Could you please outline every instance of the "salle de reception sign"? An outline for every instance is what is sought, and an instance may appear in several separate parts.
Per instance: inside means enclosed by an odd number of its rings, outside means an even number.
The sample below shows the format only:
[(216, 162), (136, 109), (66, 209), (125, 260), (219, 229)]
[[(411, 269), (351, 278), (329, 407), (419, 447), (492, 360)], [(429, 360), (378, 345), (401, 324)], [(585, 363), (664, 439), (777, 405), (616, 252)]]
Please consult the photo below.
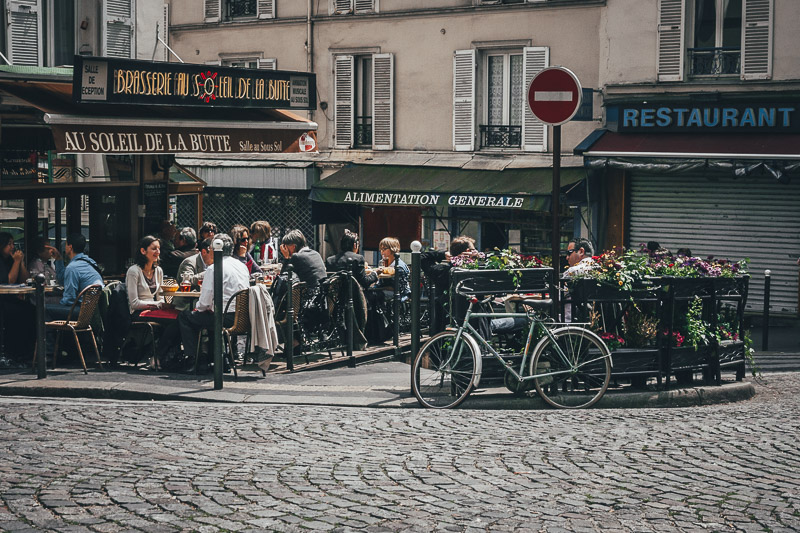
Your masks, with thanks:
[(62, 153), (130, 154), (191, 153), (206, 153), (229, 154), (317, 152), (316, 132), (312, 130), (267, 128), (263, 129), (160, 127), (125, 125), (110, 126), (95, 125), (50, 124), (57, 152)]

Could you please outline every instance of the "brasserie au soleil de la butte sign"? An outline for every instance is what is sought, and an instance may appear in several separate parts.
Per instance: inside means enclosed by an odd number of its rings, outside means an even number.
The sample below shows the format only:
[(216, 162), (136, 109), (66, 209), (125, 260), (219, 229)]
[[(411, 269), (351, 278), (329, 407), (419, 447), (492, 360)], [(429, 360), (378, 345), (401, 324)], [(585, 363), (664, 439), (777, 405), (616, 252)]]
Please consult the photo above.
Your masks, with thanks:
[(171, 63), (165, 63), (109, 58), (74, 56), (73, 99), (79, 103), (162, 105), (177, 105), (181, 106), (311, 110), (316, 108), (316, 82), (314, 73)]

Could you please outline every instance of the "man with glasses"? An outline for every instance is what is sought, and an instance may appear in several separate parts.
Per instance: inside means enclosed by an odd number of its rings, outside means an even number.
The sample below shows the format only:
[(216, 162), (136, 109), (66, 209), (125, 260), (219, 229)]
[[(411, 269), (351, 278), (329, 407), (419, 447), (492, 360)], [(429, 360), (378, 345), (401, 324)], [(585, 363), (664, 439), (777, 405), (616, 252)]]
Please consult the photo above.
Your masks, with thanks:
[(596, 264), (592, 258), (593, 252), (593, 246), (586, 238), (579, 238), (569, 242), (566, 252), (566, 257), (569, 267), (564, 273), (565, 276), (576, 276), (588, 274), (594, 268)]

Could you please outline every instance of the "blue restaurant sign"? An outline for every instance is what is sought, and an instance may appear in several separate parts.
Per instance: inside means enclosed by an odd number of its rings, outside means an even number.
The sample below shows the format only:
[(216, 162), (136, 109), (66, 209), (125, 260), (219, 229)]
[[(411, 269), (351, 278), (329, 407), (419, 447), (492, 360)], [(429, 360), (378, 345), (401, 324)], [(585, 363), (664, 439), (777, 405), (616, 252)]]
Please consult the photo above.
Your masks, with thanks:
[(798, 105), (791, 102), (784, 102), (773, 104), (705, 104), (687, 102), (679, 104), (659, 103), (648, 104), (644, 103), (616, 105), (610, 105), (607, 109), (607, 126), (609, 130), (619, 132), (678, 133), (722, 132), (737, 133), (764, 132), (779, 133), (800, 133), (800, 116), (798, 116)]

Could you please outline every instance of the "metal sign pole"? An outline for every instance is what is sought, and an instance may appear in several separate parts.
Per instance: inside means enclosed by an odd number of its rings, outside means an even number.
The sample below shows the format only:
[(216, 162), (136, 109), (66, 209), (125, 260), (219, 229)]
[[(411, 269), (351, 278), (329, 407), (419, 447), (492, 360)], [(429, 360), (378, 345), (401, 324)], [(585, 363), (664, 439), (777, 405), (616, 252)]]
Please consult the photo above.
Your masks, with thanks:
[(214, 256), (214, 336), (213, 349), (214, 371), (214, 390), (221, 390), (223, 387), (222, 333), (223, 319), (223, 292), (222, 288), (223, 282), (223, 241), (219, 239), (215, 239), (212, 244)]
[(561, 159), (560, 155), (561, 149), (561, 126), (556, 124), (553, 128), (553, 167), (552, 190), (551, 208), (552, 222), (552, 237), (551, 241), (552, 263), (554, 279), (554, 289), (551, 295), (553, 302), (553, 307), (556, 318), (560, 320), (561, 309), (560, 304), (559, 282), (560, 278), (560, 250), (561, 246), (560, 233), (560, 167)]

